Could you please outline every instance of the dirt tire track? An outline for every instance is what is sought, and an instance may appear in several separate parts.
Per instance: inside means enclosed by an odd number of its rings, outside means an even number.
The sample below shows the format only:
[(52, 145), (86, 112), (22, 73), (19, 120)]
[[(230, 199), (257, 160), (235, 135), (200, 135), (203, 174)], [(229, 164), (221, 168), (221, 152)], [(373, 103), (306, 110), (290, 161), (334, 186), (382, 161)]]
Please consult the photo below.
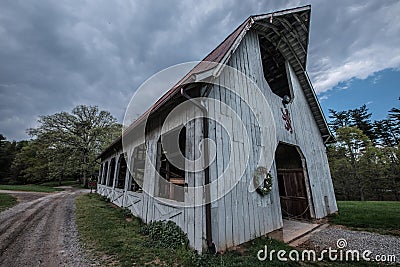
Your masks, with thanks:
[[(32, 205), (27, 209), (25, 213), (22, 211), (18, 212), (9, 222), (5, 221), (4, 224), (7, 227), (3, 227), (0, 231), (0, 257), (2, 252), (8, 249), (8, 246), (15, 241), (15, 240), (21, 233), (24, 229), (28, 228), (33, 224), (35, 224), (43, 218), (45, 209), (42, 208), (48, 203), (47, 199), (42, 202), (39, 202), (34, 205)], [(3, 224), (3, 221), (0, 222)]]
[[(4, 234), (8, 229), (9, 227), (17, 222), (26, 218), (26, 214), (30, 211), (35, 211), (36, 206), (43, 204), (40, 200), (36, 200), (25, 204), (23, 209), (18, 211), (19, 212), (13, 214), (12, 219), (6, 220), (5, 219), (3, 223), (2, 217), (4, 216), (0, 216), (0, 221), (2, 221), (2, 223), (0, 226), (0, 236)], [(13, 213), (11, 210), (10, 211), (6, 211), (1, 214), (2, 215), (6, 215), (3, 217), (8, 217), (8, 214), (4, 214), (7, 213)], [(1, 251), (1, 246), (0, 249)]]
[(0, 214), (0, 266), (83, 266), (94, 265), (94, 263), (86, 258), (84, 253), (80, 247), (75, 222), (75, 197), (83, 192), (82, 191), (71, 190), (45, 196), (29, 202), (20, 204)]

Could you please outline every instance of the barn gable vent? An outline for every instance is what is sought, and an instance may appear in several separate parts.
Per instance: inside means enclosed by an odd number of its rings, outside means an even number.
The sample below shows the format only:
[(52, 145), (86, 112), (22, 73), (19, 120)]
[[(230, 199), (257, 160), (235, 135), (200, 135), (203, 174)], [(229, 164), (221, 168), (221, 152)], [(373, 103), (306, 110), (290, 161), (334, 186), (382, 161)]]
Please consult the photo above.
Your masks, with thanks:
[(290, 89), (289, 82), (288, 68), (287, 63), (284, 57), (278, 49), (269, 41), (263, 36), (259, 36), (260, 51), (262, 60), (263, 70), (264, 76), (272, 92), (282, 98), (285, 96), (289, 96), (292, 100), (293, 95)]

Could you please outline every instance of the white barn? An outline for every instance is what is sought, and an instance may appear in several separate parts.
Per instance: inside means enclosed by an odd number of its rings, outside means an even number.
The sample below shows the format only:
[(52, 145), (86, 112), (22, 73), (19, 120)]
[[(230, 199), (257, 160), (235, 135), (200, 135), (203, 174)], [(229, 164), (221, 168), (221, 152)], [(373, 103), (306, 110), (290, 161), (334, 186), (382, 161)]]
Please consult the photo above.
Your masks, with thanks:
[[(311, 6), (297, 8), (249, 17), (179, 83), (158, 100), (148, 112), (144, 138), (138, 138), (128, 131), (140, 126), (142, 116), (124, 133), (129, 136), (124, 142), (122, 136), (100, 154), (101, 164), (98, 186), (98, 193), (108, 197), (116, 205), (129, 208), (133, 214), (143, 219), (146, 223), (159, 220), (172, 220), (187, 233), (191, 247), (201, 252), (209, 248), (220, 251), (245, 242), (283, 227), (283, 218), (314, 221), (337, 211), (336, 201), (327, 159), (325, 145), (333, 139), (307, 74), (306, 66)], [(210, 160), (211, 164), (198, 171), (176, 168), (167, 156), (173, 154), (173, 148), (160, 142), (162, 136), (166, 138), (171, 135), (178, 139), (179, 151), (188, 159), (202, 159), (203, 163)], [(272, 177), (272, 190), (264, 196), (248, 188), (254, 183), (254, 175), (259, 166), (266, 168)], [(166, 117), (178, 104), (189, 100), (193, 108), (180, 113), (166, 123)], [(246, 75), (253, 85), (244, 79), (231, 78), (226, 66), (221, 68), (221, 63), (238, 70)], [(195, 112), (201, 112), (224, 121), (224, 127), (214, 119), (201, 118), (190, 119)], [(225, 106), (231, 107), (245, 127), (238, 127)], [(199, 95), (220, 101), (206, 104), (199, 102), (193, 103)], [(197, 191), (187, 189), (208, 184), (216, 185), (209, 190)], [(262, 105), (252, 87), (258, 86), (266, 102)], [(213, 155), (210, 148), (202, 140), (207, 137), (214, 142)], [(237, 93), (233, 93), (222, 86), (228, 81)], [(242, 153), (246, 145), (250, 146), (248, 158)], [(226, 179), (218, 179), (223, 171), (229, 172)], [(266, 108), (271, 116), (259, 118)], [(234, 168), (227, 166), (230, 160)], [(271, 136), (270, 128), (275, 132)], [(211, 79), (215, 82), (207, 83)]]

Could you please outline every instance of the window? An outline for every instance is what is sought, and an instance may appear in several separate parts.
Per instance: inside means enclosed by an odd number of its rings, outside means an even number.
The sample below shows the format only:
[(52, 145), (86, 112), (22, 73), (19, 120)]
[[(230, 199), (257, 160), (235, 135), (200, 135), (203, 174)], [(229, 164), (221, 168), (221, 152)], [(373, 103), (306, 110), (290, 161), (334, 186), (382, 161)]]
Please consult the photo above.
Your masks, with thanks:
[(105, 185), (106, 183), (107, 178), (108, 174), (108, 164), (109, 166), (108, 162), (105, 162), (104, 165), (104, 169), (101, 180), (101, 184)]
[(115, 158), (112, 158), (110, 162), (110, 171), (106, 186), (111, 186), (111, 187), (113, 186), (113, 182), (115, 173)]
[[(176, 166), (170, 162), (182, 156), (185, 157), (186, 141), (186, 126), (178, 130), (174, 130), (168, 133), (163, 136), (163, 145), (161, 142), (161, 136), (158, 142), (158, 155), (159, 159), (158, 166), (158, 172), (163, 179), (160, 179), (159, 188), (159, 192), (158, 196), (161, 197), (178, 201), (184, 201), (185, 172), (184, 168), (181, 166)], [(178, 140), (178, 145), (176, 145), (176, 140)]]
[(264, 76), (273, 93), (277, 95), (283, 99), (286, 95), (292, 99), (292, 95), (289, 83), (288, 68), (288, 64), (283, 56), (276, 46), (274, 45), (263, 36), (259, 36), (259, 42), (263, 68)]
[(146, 156), (146, 147), (144, 143), (134, 148), (132, 159), (132, 163), (133, 165), (131, 169), (130, 182), (130, 191), (137, 192), (142, 192), (142, 188), (144, 179), (145, 164)]
[(127, 166), (124, 154), (121, 154), (120, 159), (119, 157), (118, 172), (116, 186), (116, 188), (123, 189), (124, 189), (125, 185), (125, 179), (127, 170)]
[(102, 162), (99, 169), (98, 181), (96, 182), (99, 184), (101, 184), (102, 179), (103, 171), (104, 164)]

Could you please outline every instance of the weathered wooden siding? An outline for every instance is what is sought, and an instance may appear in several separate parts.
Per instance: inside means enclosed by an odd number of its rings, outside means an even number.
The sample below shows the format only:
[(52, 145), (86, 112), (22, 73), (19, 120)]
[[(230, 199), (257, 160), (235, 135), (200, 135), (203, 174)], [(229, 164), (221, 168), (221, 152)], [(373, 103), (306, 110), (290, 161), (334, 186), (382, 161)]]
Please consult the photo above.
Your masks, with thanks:
[[(157, 155), (157, 143), (161, 134), (163, 134), (181, 125), (186, 125), (187, 140), (186, 145), (186, 154), (189, 159), (194, 159), (200, 157), (199, 144), (202, 139), (202, 127), (201, 120), (197, 119), (187, 122), (187, 118), (190, 114), (182, 113), (175, 117), (162, 127), (165, 117), (156, 118), (148, 121), (151, 130), (146, 134), (146, 159), (143, 192), (133, 192), (128, 190), (129, 174), (127, 173), (125, 180), (125, 189), (121, 189), (115, 188), (116, 176), (119, 172), (116, 166), (114, 173), (109, 175), (109, 179), (113, 179), (112, 187), (99, 184), (98, 189), (99, 194), (110, 198), (111, 202), (121, 207), (129, 208), (134, 215), (140, 217), (144, 222), (161, 221), (169, 220), (173, 221), (187, 233), (190, 241), (190, 246), (199, 251), (202, 251), (205, 234), (205, 227), (203, 223), (204, 206), (192, 207), (187, 207), (179, 206), (177, 202), (156, 197), (153, 197), (156, 193), (155, 179), (156, 173), (154, 168)], [(195, 172), (197, 173), (186, 172), (185, 182), (190, 186), (200, 185), (204, 184), (204, 172)], [(193, 191), (188, 190), (185, 194), (185, 202), (203, 202), (203, 195), (194, 195)], [(131, 156), (134, 148), (140, 144), (140, 140), (133, 140), (126, 149), (127, 151), (127, 161), (128, 165), (131, 160)], [(115, 163), (118, 164), (118, 157), (123, 153), (122, 149), (103, 161), (109, 165), (111, 158), (116, 157)], [(199, 112), (194, 109), (186, 112)]]
[[(257, 168), (256, 163), (263, 148), (274, 153), (275, 148), (269, 148), (261, 147), (260, 136), (260, 130), (257, 119), (243, 99), (221, 86), (214, 86), (209, 96), (229, 105), (241, 119), (250, 138), (250, 147), (248, 164), (242, 152), (245, 148), (244, 138), (247, 134), (240, 129), (231, 118), (226, 116), (225, 107), (216, 102), (214, 106), (209, 107), (209, 112), (215, 112), (223, 123), (226, 130), (218, 123), (210, 122), (210, 138), (216, 141), (217, 151), (216, 161), (210, 167), (211, 180), (215, 180), (226, 169), (229, 162), (239, 167), (230, 169), (229, 177), (240, 177), (239, 168), (246, 167), (243, 176), (231, 191), (225, 194), (226, 188), (232, 187), (233, 180), (223, 181), (218, 181), (218, 192), (220, 199), (212, 204), (212, 218), (213, 240), (218, 250), (223, 250), (229, 247), (248, 241), (282, 226), (282, 219), (280, 215), (279, 196), (277, 192), (277, 186), (275, 182), (273, 192), (265, 197), (261, 197), (255, 192), (250, 193), (248, 189), (253, 180), (253, 172)], [(251, 72), (251, 57), (256, 57), (255, 50), (249, 49), (255, 46), (255, 40), (245, 37), (239, 47), (233, 55), (229, 62), (230, 66), (237, 69), (246, 74)], [(246, 79), (235, 80), (234, 84), (229, 81), (233, 78), (224, 70), (218, 80), (223, 84), (231, 84), (232, 88), (236, 93), (249, 101), (249, 105), (255, 108), (264, 108), (254, 106), (257, 102)], [(231, 132), (231, 137), (226, 133)]]
[[(285, 122), (282, 118), (282, 99), (271, 91), (264, 77), (257, 34), (251, 31), (246, 34), (239, 46), (230, 59), (228, 65), (246, 74), (262, 91), (273, 113), (274, 121), (267, 121), (265, 125), (257, 125), (258, 114), (253, 114), (247, 105), (237, 96), (219, 86), (214, 86), (209, 96), (227, 104), (237, 113), (245, 125), (251, 140), (251, 148), (248, 165), (242, 178), (232, 191), (225, 195), (221, 195), (220, 199), (212, 204), (212, 218), (213, 240), (219, 250), (239, 244), (282, 227), (282, 220), (277, 182), (277, 174), (275, 165), (270, 169), (275, 180), (272, 192), (267, 197), (262, 197), (255, 192), (249, 192), (248, 187), (252, 180), (260, 153), (266, 155), (275, 153), (277, 142), (283, 142), (299, 146), (306, 160), (309, 181), (315, 212), (311, 214), (316, 218), (321, 218), (337, 210), (324, 144), (321, 136), (298, 80), (291, 67), (290, 74), (294, 98), (288, 106), (292, 121), (293, 133), (289, 133), (284, 127)], [(233, 135), (229, 138), (219, 124), (211, 121), (209, 135), (217, 144), (216, 160), (210, 167), (211, 179), (216, 179), (225, 168), (229, 159), (237, 166), (244, 164), (243, 153), (237, 153), (243, 150), (244, 132), (233, 131)], [(256, 110), (264, 108), (257, 105), (261, 102), (254, 99), (255, 95), (247, 81), (242, 79), (234, 82), (232, 90), (249, 100), (249, 105)], [(266, 129), (274, 123), (276, 124), (276, 142), (266, 142), (262, 145), (259, 132)], [(224, 117), (224, 106), (217, 104), (208, 108), (210, 112), (215, 112), (223, 122), (231, 122), (226, 125), (228, 131), (233, 127), (231, 118)], [(224, 70), (218, 79), (222, 83), (227, 81), (223, 79), (233, 79)], [(221, 181), (218, 185), (217, 194), (222, 194), (227, 186)], [(230, 142), (232, 142), (233, 153), (228, 152)], [(240, 173), (231, 173), (232, 178)]]

